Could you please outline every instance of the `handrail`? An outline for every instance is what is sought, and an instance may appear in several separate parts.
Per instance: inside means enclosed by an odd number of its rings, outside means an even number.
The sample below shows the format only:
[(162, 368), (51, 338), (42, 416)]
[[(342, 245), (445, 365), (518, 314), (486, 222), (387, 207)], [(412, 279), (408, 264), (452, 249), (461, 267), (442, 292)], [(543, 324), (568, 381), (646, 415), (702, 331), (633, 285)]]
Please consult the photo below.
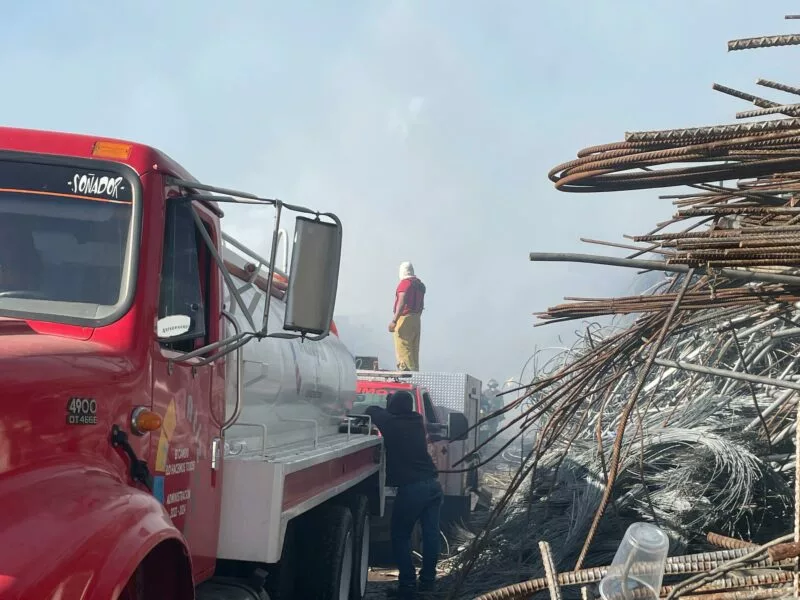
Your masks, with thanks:
[(315, 419), (290, 418), (286, 418), (279, 416), (279, 420), (286, 422), (313, 423), (314, 427), (314, 446), (315, 450), (318, 446), (319, 438), (319, 422)]
[[(230, 418), (225, 421), (222, 426), (222, 431), (226, 430), (232, 426), (240, 416), (242, 409), (242, 402), (244, 391), (244, 386), (243, 377), (244, 371), (243, 346), (236, 347), (236, 366), (237, 376), (235, 400), (234, 411)], [(231, 323), (237, 336), (240, 334), (240, 326), (234, 317), (228, 312), (223, 310), (221, 315)]]
[(367, 418), (367, 430), (366, 435), (370, 437), (372, 430), (372, 419), (370, 415), (366, 414), (348, 414), (344, 417), (347, 421), (347, 440), (350, 441), (351, 435), (351, 426), (354, 421), (363, 418)]
[(234, 424), (238, 427), (247, 427), (260, 428), (262, 431), (262, 441), (260, 455), (263, 458), (266, 454), (266, 441), (268, 433), (266, 424), (260, 423), (247, 423), (243, 422)]

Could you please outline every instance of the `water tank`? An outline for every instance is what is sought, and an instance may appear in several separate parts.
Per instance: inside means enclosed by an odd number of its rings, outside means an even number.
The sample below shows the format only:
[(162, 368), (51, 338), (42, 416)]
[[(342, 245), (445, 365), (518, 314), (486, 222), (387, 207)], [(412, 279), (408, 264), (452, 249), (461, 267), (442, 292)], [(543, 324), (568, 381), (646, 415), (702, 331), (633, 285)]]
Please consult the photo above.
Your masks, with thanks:
[[(349, 411), (355, 401), (356, 381), (354, 357), (336, 335), (330, 335), (320, 342), (270, 338), (249, 341), (244, 347), (244, 390), (241, 414), (236, 424), (226, 432), (226, 444), (232, 454), (252, 455), (263, 448), (269, 456), (313, 444), (315, 439), (337, 434), (342, 417)], [(266, 295), (258, 285), (234, 276), (237, 288), (257, 327), (261, 327)], [(234, 411), (236, 377), (235, 352), (228, 355), (226, 377), (226, 412), (229, 417)], [(282, 298), (271, 297), (268, 332), (281, 332), (286, 306)], [(224, 298), (226, 310), (233, 315), (242, 331), (253, 331), (241, 308), (226, 288)], [(246, 269), (247, 263), (236, 254), (226, 252), (225, 261)], [(233, 328), (228, 323), (227, 334), (233, 334)], [(231, 268), (234, 274), (242, 274), (239, 269)]]

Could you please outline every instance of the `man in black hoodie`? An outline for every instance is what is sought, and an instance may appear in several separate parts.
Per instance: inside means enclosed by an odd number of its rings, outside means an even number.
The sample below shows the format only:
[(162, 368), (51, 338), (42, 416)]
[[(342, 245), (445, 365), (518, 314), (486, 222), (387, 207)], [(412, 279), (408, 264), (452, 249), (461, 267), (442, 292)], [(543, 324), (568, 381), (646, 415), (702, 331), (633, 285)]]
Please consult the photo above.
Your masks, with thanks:
[(440, 540), (439, 521), (443, 492), (437, 477), (438, 473), (427, 450), (427, 438), (422, 416), (414, 410), (414, 398), (409, 391), (399, 391), (387, 397), (387, 410), (377, 406), (369, 406), (366, 411), (383, 436), (387, 457), (387, 485), (398, 488), (392, 510), (391, 525), (392, 548), (399, 572), (398, 598), (413, 598), (417, 587), (416, 574), (411, 555), (411, 536), (416, 522), (420, 521), (422, 532), (423, 554), (423, 565), (419, 575), (419, 588), (421, 592), (432, 592), (435, 582)]

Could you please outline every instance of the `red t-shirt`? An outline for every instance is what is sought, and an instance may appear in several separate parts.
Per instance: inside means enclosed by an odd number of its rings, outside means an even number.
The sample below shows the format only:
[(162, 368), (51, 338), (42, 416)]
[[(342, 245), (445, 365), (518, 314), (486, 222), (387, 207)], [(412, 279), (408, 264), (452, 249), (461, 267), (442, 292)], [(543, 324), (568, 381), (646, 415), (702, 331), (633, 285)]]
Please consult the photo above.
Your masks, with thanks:
[(394, 307), (394, 311), (396, 315), (399, 296), (401, 293), (405, 293), (405, 305), (400, 315), (403, 316), (413, 313), (422, 313), (424, 306), (424, 302), (425, 286), (417, 277), (401, 279), (397, 287)]

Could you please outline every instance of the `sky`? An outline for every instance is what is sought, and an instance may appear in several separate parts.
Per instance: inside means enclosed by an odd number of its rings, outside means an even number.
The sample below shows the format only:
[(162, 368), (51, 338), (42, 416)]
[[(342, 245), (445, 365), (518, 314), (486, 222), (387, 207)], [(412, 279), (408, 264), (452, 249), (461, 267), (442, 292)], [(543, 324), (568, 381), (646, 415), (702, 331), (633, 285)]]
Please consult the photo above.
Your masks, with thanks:
[[(530, 251), (579, 252), (625, 255), (623, 251), (579, 243), (579, 237), (621, 241), (623, 234), (643, 233), (672, 214), (672, 206), (652, 192), (573, 196), (555, 190), (546, 173), (585, 146), (621, 140), (626, 131), (727, 123), (748, 104), (710, 90), (713, 81), (786, 102), (794, 100), (755, 85), (757, 76), (799, 85), (796, 48), (727, 53), (726, 42), (737, 37), (795, 32), (797, 24), (782, 17), (799, 11), (795, 0), (771, 0), (760, 8), (746, 0), (493, 0), (373, 0), (272, 2), (265, 0), (81, 1), (43, 0), (4, 6), (4, 34), (0, 39), (0, 113), (4, 125), (85, 133), (145, 142), (168, 153), (204, 183), (240, 189), (339, 214), (345, 230), (336, 314), (342, 337), (354, 354), (379, 355), (383, 367), (394, 363), (389, 325), (399, 262), (410, 259), (428, 290), (422, 330), (421, 369), (468, 372), (484, 380), (516, 378), (535, 349), (569, 345), (578, 324), (534, 328), (534, 313), (571, 296), (606, 296), (631, 291), (633, 272), (615, 268), (528, 262)], [(273, 220), (268, 209), (227, 210), (226, 230), (266, 253)]]

